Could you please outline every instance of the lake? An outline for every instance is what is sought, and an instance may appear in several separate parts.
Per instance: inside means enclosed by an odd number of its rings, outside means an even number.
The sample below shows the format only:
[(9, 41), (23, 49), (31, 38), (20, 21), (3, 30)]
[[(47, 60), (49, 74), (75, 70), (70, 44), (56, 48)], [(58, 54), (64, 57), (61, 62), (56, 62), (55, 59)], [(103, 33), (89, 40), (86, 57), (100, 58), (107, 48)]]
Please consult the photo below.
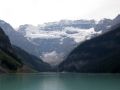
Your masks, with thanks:
[(41, 73), (39, 74), (4, 74), (0, 75), (0, 90), (120, 90), (120, 75), (104, 74), (88, 74), (70, 73)]

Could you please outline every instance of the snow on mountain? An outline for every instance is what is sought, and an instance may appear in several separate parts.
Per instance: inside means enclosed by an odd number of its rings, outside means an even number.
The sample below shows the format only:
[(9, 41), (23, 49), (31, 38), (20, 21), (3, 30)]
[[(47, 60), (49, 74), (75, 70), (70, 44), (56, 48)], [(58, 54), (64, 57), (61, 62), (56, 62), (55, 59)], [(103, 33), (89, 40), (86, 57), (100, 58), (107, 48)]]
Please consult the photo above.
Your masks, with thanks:
[(17, 31), (22, 34), (24, 35), (29, 34), (27, 35), (31, 34), (38, 33), (38, 27), (32, 26), (34, 25), (26, 24), (24, 25), (19, 26), (19, 29)]
[(112, 23), (113, 21), (109, 19), (103, 19), (99, 21), (94, 28), (95, 28), (95, 31), (102, 31), (102, 33), (104, 33), (108, 31), (110, 31), (108, 30), (112, 27)]
[[(76, 28), (71, 27), (67, 27), (66, 26), (65, 31), (67, 34), (66, 35), (67, 37), (74, 38), (75, 42), (78, 43), (83, 42), (81, 41), (87, 40), (94, 36), (98, 34), (101, 34), (101, 31), (97, 32), (93, 29), (95, 28), (86, 29), (88, 30), (84, 29)], [(67, 33), (68, 31), (72, 33)]]
[(99, 34), (101, 34), (101, 31), (97, 32), (94, 29), (94, 23), (95, 23), (92, 19), (91, 21), (83, 20), (70, 21), (66, 20), (62, 20), (59, 22), (45, 23), (42, 27), (42, 25), (35, 26), (31, 25), (21, 25), (18, 30), (18, 32), (22, 34), (33, 44), (38, 46), (39, 48), (37, 50), (39, 53), (39, 57), (43, 59), (43, 61), (44, 61), (51, 64), (52, 65), (57, 65), (64, 60), (69, 53), (78, 45), (82, 42), (91, 38)]

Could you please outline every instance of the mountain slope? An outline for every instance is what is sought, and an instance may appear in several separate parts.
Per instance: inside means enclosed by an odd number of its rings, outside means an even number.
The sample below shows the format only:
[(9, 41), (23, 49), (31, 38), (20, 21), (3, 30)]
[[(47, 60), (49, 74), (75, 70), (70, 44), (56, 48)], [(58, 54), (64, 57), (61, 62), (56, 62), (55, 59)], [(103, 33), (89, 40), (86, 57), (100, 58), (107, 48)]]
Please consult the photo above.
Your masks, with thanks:
[(9, 37), (11, 44), (12, 44), (19, 47), (23, 49), (31, 54), (36, 55), (34, 56), (38, 56), (39, 55), (37, 49), (38, 47), (30, 42), (28, 41), (30, 40), (28, 40), (21, 34), (14, 30), (10, 24), (2, 20), (0, 20), (0, 26), (8, 37)]
[(11, 45), (11, 44), (8, 37), (5, 34), (1, 28), (0, 29), (0, 69), (2, 73), (2, 71), (7, 72), (14, 72), (12, 71), (17, 72), (35, 72), (33, 71), (42, 72), (49, 71), (51, 67), (50, 66), (49, 64), (43, 62), (43, 61), (36, 57), (32, 55), (31, 55), (23, 50), (13, 45)]
[(0, 67), (1, 67), (0, 71), (3, 72), (16, 72), (18, 68), (22, 67), (23, 64), (22, 63), (19, 58), (15, 55), (12, 47), (8, 38), (5, 34), (1, 28), (0, 29)]
[(20, 48), (15, 46), (13, 46), (13, 48), (15, 51), (18, 57), (20, 58), (24, 65), (25, 65), (30, 68), (32, 68), (32, 69), (37, 71), (38, 72), (46, 72), (51, 70), (51, 66), (48, 64), (44, 62), (39, 58), (37, 58), (37, 57), (26, 52)]
[(120, 24), (117, 24), (111, 28), (112, 30), (104, 34), (93, 39), (87, 41), (83, 43), (73, 50), (66, 59), (66, 60), (62, 62), (59, 66), (59, 70), (62, 71), (78, 72), (91, 73), (102, 73), (100, 72), (109, 73), (116, 73), (120, 72)]

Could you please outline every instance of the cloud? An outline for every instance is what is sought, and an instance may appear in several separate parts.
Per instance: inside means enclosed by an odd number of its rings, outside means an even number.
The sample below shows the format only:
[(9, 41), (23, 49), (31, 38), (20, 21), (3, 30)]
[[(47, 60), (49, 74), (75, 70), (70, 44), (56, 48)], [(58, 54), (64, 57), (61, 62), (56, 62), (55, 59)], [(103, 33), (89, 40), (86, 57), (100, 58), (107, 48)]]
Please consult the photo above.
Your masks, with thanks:
[(32, 24), (36, 25), (37, 24), (41, 24), (45, 22), (57, 21), (63, 19), (83, 19), (88, 19), (92, 18), (95, 19), (108, 18), (106, 17), (110, 18), (115, 17), (115, 15), (119, 13), (120, 9), (120, 0), (1, 0), (0, 5), (0, 12), (1, 10), (0, 18), (8, 22), (14, 26), (15, 27), (21, 24)]

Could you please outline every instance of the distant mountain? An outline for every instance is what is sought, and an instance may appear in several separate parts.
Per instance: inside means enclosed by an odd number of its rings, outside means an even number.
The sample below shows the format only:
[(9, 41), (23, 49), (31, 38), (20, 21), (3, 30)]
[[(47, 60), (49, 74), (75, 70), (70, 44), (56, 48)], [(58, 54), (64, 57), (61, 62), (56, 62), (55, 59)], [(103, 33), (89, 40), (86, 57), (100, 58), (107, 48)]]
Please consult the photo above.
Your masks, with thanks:
[(113, 26), (119, 24), (120, 22), (120, 15), (119, 15), (114, 19), (113, 20), (112, 24)]
[(103, 33), (109, 31), (109, 30), (112, 26), (112, 24), (113, 20), (108, 19), (104, 18), (106, 19), (101, 20), (96, 24), (94, 28), (96, 32), (97, 31), (102, 31)]
[(118, 15), (118, 16), (113, 19), (114, 20), (103, 18), (105, 19), (100, 20), (94, 27), (95, 31), (102, 31), (102, 33), (103, 33), (107, 32), (111, 30), (111, 27), (113, 27), (118, 24), (119, 24), (120, 20), (120, 15)]
[(64, 59), (68, 54), (72, 50), (80, 43), (91, 38), (100, 34), (100, 32), (96, 32), (94, 31), (95, 21), (93, 20), (72, 20), (74, 21), (68, 20), (62, 20), (58, 22), (53, 22), (45, 23), (44, 25), (40, 25), (36, 26), (25, 24), (26, 25), (22, 25), (17, 29), (17, 33), (18, 32), (24, 36), (28, 40), (33, 44), (38, 47), (36, 50), (39, 54), (36, 55), (34, 52), (32, 54), (42, 58), (42, 60), (52, 65), (57, 65), (64, 60)]
[(66, 27), (71, 27), (84, 29), (88, 29), (93, 28), (95, 24), (95, 20), (72, 20), (74, 21), (70, 20), (62, 20), (58, 22), (53, 22), (45, 23), (44, 27), (41, 28), (48, 31), (55, 30), (62, 30)]
[(81, 44), (71, 52), (67, 58), (59, 65), (59, 71), (75, 72), (90, 73), (120, 73), (120, 24), (118, 24), (120, 21), (115, 24), (117, 25), (111, 27), (110, 31), (92, 39), (84, 42), (84, 43)]
[[(77, 46), (81, 43), (92, 38), (109, 31), (113, 24), (113, 20), (108, 19), (104, 19), (97, 22), (94, 20), (63, 20), (56, 22), (52, 22), (46, 23), (42, 25), (35, 26), (27, 24), (19, 26), (20, 27), (15, 30), (7, 23), (1, 20), (0, 21), (0, 25), (4, 30), (6, 34), (10, 37), (10, 40), (13, 45), (17, 46), (26, 51), (30, 53), (29, 54), (36, 56), (46, 62), (52, 65), (53, 66), (55, 66), (62, 62), (71, 51)], [(116, 19), (115, 22), (117, 22)]]
[(31, 54), (35, 53), (33, 54), (37, 56), (39, 53), (37, 53), (36, 49), (39, 48), (27, 40), (24, 36), (13, 29), (11, 25), (6, 22), (2, 20), (0, 20), (0, 27), (3, 29), (7, 36), (9, 36), (9, 37), (11, 44), (15, 45), (23, 49)]
[(41, 60), (38, 58), (34, 56), (29, 54), (23, 50), (15, 46), (11, 45), (10, 41), (8, 37), (9, 36), (6, 36), (2, 28), (0, 28), (0, 72), (6, 72), (4, 73), (15, 72), (41, 72), (50, 71), (51, 68), (49, 64), (45, 63)]

